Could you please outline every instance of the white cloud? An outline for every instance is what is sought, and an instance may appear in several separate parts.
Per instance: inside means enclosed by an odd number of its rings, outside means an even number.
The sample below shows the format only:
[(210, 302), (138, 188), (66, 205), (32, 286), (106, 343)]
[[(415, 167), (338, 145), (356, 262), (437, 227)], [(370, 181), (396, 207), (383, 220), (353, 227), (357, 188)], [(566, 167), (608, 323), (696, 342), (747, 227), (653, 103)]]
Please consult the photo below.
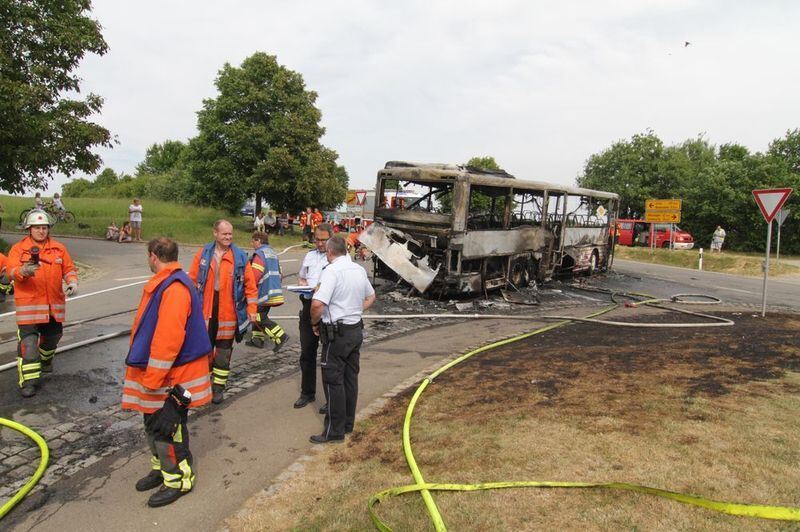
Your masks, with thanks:
[(666, 143), (678, 142), (704, 131), (713, 143), (739, 141), (754, 150), (763, 150), (769, 141), (796, 126), (800, 104), (793, 92), (800, 78), (793, 66), (800, 39), (794, 25), (800, 6), (790, 2), (745, 3), (677, 1), (609, 1), (564, 3), (512, 1), (478, 2), (419, 0), (392, 3), (361, 0), (319, 2), (307, 1), (158, 2), (149, 0), (132, 3), (96, 0), (93, 8), (111, 48), (107, 56), (87, 58), (81, 70), (85, 88), (107, 98), (100, 121), (119, 137), (120, 146), (102, 153), (107, 165), (130, 173), (149, 145), (170, 138), (185, 139), (195, 134), (196, 114), (203, 99), (214, 95), (213, 78), (225, 61), (236, 65), (258, 49), (276, 55), (281, 63), (302, 73), (309, 88), (318, 92), (328, 146), (338, 151), (354, 186), (369, 187), (384, 161), (396, 159), (439, 162), (462, 162), (474, 155), (491, 155), (519, 177), (571, 183), (589, 155), (633, 134), (652, 127)]

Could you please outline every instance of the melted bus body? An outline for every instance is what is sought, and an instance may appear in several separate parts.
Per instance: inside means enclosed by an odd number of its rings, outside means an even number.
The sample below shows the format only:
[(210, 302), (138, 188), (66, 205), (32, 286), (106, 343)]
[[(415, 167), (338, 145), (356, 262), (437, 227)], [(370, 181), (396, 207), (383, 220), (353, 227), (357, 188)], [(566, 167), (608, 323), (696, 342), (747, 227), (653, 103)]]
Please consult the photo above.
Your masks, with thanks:
[[(560, 272), (592, 271), (609, 266), (613, 256), (613, 230), (617, 218), (618, 196), (612, 193), (517, 179), (504, 172), (494, 172), (454, 165), (390, 162), (378, 173), (374, 222), (361, 236), (361, 241), (371, 249), (376, 257), (375, 272), (377, 277), (393, 280), (402, 278), (423, 293), (433, 294), (481, 292), (508, 286), (522, 287), (534, 280), (543, 281)], [(412, 202), (388, 202), (383, 198), (398, 197), (398, 190), (416, 197)]]

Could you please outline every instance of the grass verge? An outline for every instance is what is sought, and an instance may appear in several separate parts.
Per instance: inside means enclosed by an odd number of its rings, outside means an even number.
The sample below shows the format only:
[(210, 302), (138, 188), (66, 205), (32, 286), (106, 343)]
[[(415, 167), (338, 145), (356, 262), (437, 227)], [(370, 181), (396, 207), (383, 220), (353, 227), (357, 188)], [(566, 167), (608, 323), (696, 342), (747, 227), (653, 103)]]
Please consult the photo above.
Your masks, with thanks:
[[(699, 250), (681, 250), (671, 251), (663, 249), (656, 249), (651, 252), (648, 248), (621, 246), (615, 246), (615, 258), (641, 262), (668, 265), (692, 269), (698, 269)], [(751, 276), (763, 276), (762, 265), (764, 254), (754, 254), (732, 252), (712, 253), (705, 251), (703, 258), (703, 270)], [(770, 261), (770, 275), (800, 274), (800, 268), (781, 261), (777, 266), (773, 256)]]
[[(183, 243), (200, 244), (212, 240), (212, 227), (215, 220), (222, 218), (230, 220), (234, 225), (235, 231), (234, 235), (236, 244), (250, 246), (250, 235), (253, 229), (251, 219), (227, 213), (223, 210), (145, 199), (142, 203), (144, 208), (142, 229), (142, 238), (146, 240), (158, 236), (167, 236)], [(119, 226), (128, 219), (127, 209), (131, 202), (127, 199), (111, 198), (68, 198), (64, 200), (67, 209), (75, 214), (77, 220), (73, 223), (59, 222), (53, 229), (53, 235), (72, 236), (104, 237), (108, 225), (112, 220)], [(15, 231), (21, 212), (32, 207), (34, 203), (32, 198), (0, 195), (0, 203), (4, 207), (3, 220), (3, 229), (7, 231)], [(300, 231), (295, 228), (295, 233), (284, 236), (271, 236), (271, 245), (280, 248), (300, 242)]]
[[(798, 316), (758, 317), (735, 315), (736, 327), (683, 331), (664, 342), (663, 332), (623, 333), (600, 326), (578, 324), (480, 355), (440, 376), (419, 402), (411, 427), (412, 446), (422, 472), (428, 482), (465, 482), (527, 480), (624, 481), (692, 493), (720, 500), (768, 504), (798, 504), (800, 500), (800, 455), (796, 435), (800, 426), (800, 349), (796, 340), (800, 325)], [(359, 422), (345, 445), (328, 447), (304, 471), (263, 502), (249, 502), (249, 514), (229, 520), (230, 530), (373, 530), (365, 507), (369, 496), (385, 488), (412, 483), (401, 449), (402, 421), (411, 391), (391, 401), (377, 414)], [(775, 530), (781, 523), (729, 516), (645, 495), (599, 490), (511, 489), (470, 493), (438, 493), (433, 495), (450, 530), (660, 529), (665, 530)], [(393, 498), (378, 507), (379, 516), (395, 530), (422, 530), (431, 528), (419, 494)]]

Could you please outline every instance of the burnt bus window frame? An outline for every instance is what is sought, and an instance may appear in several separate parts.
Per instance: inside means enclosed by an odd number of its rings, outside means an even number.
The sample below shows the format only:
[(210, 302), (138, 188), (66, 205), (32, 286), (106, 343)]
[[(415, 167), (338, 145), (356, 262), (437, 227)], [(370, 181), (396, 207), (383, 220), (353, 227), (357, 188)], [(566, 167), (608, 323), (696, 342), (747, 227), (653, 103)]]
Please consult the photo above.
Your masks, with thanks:
[(467, 210), (467, 231), (501, 230), (508, 229), (508, 214), (511, 201), (512, 186), (501, 186), (479, 185), (470, 184)]
[[(455, 182), (434, 182), (422, 180), (405, 180), (387, 177), (381, 178), (380, 189), (380, 208), (395, 211), (412, 211), (432, 214), (451, 215), (453, 211), (452, 200), (443, 202), (443, 196), (447, 195), (454, 196)], [(412, 186), (419, 188), (427, 188), (427, 192), (417, 190), (412, 192), (422, 193), (421, 197), (415, 199), (407, 204), (396, 200), (395, 206), (389, 206), (390, 202), (387, 196), (387, 182), (396, 183), (395, 187), (389, 190), (394, 193), (394, 197), (398, 198), (402, 193), (409, 192), (406, 188)]]

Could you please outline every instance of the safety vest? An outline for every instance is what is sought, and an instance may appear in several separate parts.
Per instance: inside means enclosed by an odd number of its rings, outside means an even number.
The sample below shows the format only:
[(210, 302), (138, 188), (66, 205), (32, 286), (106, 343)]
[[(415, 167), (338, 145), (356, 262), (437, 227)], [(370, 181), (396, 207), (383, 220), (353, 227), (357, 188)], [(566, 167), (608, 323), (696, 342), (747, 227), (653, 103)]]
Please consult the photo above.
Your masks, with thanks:
[[(278, 306), (284, 303), (281, 286), (281, 275), (279, 261), (275, 252), (269, 245), (263, 245), (254, 252), (253, 260), (257, 254), (262, 260), (264, 265), (264, 270), (258, 284), (258, 306)], [(254, 264), (252, 266), (258, 268), (258, 265)]]
[(173, 363), (173, 367), (181, 366), (210, 353), (212, 348), (203, 316), (202, 305), (193, 283), (186, 273), (178, 268), (161, 283), (148, 302), (139, 322), (125, 362), (130, 367), (147, 368), (150, 357), (150, 350), (159, 316), (159, 308), (164, 291), (174, 282), (179, 282), (188, 288), (191, 298), (191, 312), (185, 326), (185, 336), (183, 344), (176, 359)]
[[(246, 264), (248, 260), (247, 254), (233, 243), (230, 248), (234, 258), (233, 301), (237, 319), (237, 327), (240, 334), (244, 334), (249, 326), (249, 320), (247, 312), (247, 301), (245, 295), (244, 276)], [(212, 242), (204, 246), (200, 261), (198, 277), (198, 289), (201, 300), (204, 295), (204, 289), (214, 252), (215, 242)]]

